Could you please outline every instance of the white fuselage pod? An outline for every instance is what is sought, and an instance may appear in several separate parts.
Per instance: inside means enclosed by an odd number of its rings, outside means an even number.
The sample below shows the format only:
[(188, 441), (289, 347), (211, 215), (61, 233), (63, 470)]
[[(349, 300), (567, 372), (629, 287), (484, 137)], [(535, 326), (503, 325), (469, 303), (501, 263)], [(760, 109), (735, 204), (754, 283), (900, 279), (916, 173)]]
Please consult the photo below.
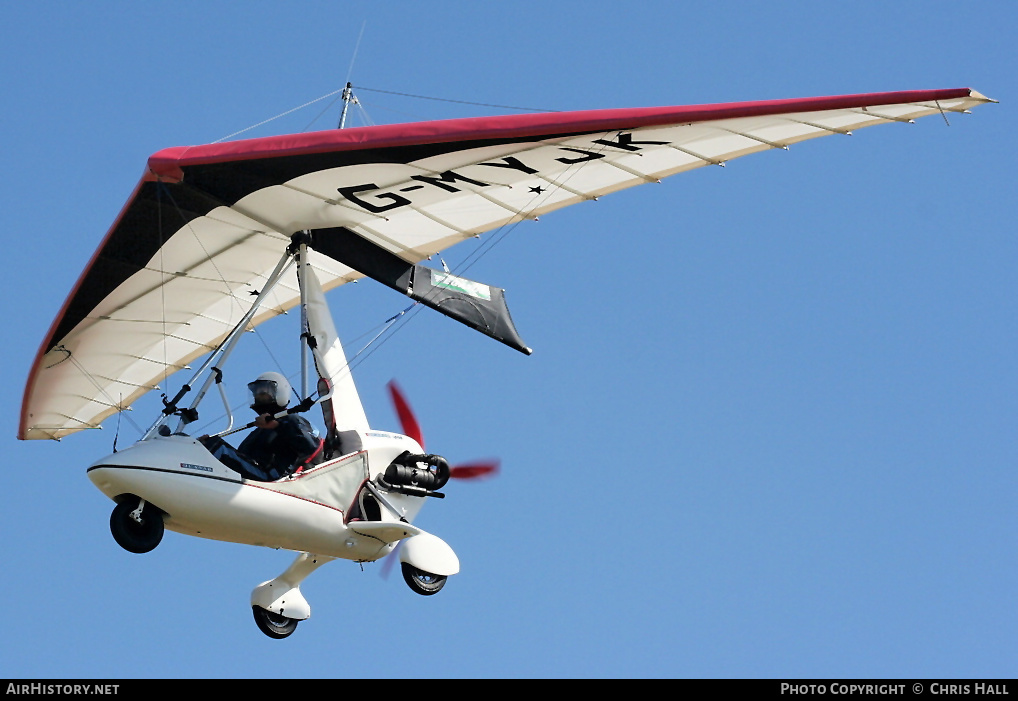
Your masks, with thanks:
[[(373, 479), (403, 452), (422, 453), (420, 446), (407, 436), (377, 431), (359, 432), (362, 449), (276, 482), (249, 481), (219, 462), (199, 441), (184, 435), (160, 436), (144, 440), (98, 461), (88, 469), (89, 478), (105, 494), (116, 502), (130, 494), (141, 498), (163, 512), (166, 529), (210, 539), (300, 551), (359, 561), (373, 561), (388, 554), (397, 540), (421, 533), (418, 528), (387, 529), (384, 539), (349, 529), (348, 523), (366, 482)], [(370, 520), (399, 524), (412, 522), (426, 498), (391, 492), (372, 484), (382, 501)]]

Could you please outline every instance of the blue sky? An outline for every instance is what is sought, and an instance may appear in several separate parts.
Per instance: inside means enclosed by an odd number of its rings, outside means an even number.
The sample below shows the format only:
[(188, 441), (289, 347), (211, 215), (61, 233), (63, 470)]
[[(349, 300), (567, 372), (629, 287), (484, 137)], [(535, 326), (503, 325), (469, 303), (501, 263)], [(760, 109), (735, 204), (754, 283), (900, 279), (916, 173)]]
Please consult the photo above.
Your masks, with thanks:
[[(236, 677), (1014, 677), (1016, 673), (1016, 340), (1014, 188), (1015, 7), (1012, 3), (860, 2), (835, 8), (813, 3), (410, 3), (41, 2), (0, 4), (4, 145), (5, 332), (0, 343), (14, 398), (6, 425), (6, 497), (0, 515), (9, 621), (1, 634), (4, 676), (33, 678)], [(335, 561), (302, 586), (314, 612), (286, 642), (271, 641), (255, 629), (247, 603), (251, 588), (286, 569), (292, 554), (168, 534), (157, 550), (140, 557), (119, 549), (107, 530), (111, 503), (89, 483), (84, 469), (111, 449), (118, 423), (56, 443), (15, 441), (21, 390), (39, 343), (76, 279), (138, 181), (148, 155), (164, 147), (212, 142), (341, 88), (349, 76), (365, 109), (350, 116), (352, 126), (500, 113), (508, 110), (402, 97), (367, 88), (481, 103), (562, 110), (706, 103), (927, 88), (972, 87), (1001, 102), (961, 115), (869, 129), (748, 157), (570, 208), (515, 228), (471, 269), (471, 276), (505, 288), (517, 327), (535, 354), (527, 358), (428, 311), (417, 314), (354, 369), (368, 417), (377, 428), (397, 429), (384, 384), (397, 377), (421, 418), (429, 448), (457, 461), (497, 454), (504, 462), (500, 479), (447, 489), (449, 498), (428, 504), (417, 522), (455, 547), (463, 568), (437, 597), (421, 598), (374, 566)], [(407, 303), (392, 291), (361, 283), (329, 296), (349, 348)], [(234, 389), (296, 347), (286, 320), (270, 323), (234, 372)], [(336, 126), (340, 104), (324, 100), (244, 134), (260, 136)], [(121, 445), (153, 418), (151, 401), (119, 423)], [(450, 266), (472, 253), (470, 241), (447, 252)]]

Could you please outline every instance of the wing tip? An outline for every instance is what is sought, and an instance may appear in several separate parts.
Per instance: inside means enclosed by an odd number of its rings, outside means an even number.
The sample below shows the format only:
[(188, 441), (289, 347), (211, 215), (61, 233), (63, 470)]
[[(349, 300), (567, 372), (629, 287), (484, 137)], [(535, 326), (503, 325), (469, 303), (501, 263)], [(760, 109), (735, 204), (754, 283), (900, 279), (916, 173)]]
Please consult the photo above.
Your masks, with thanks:
[(973, 89), (969, 89), (970, 96), (974, 99), (983, 101), (991, 103), (999, 104), (999, 101), (988, 97), (984, 95), (978, 91)]

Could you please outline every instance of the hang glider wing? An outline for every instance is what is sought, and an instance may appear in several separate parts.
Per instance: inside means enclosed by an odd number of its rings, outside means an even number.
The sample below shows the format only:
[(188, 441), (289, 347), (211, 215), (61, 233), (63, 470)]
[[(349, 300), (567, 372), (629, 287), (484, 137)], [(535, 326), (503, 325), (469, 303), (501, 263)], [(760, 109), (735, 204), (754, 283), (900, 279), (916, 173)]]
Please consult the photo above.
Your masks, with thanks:
[[(446, 284), (469, 281), (441, 279), (420, 262), (467, 238), (576, 203), (709, 164), (826, 135), (968, 109), (991, 100), (967, 88), (710, 105), (518, 115), (348, 129), (167, 149), (152, 155), (142, 179), (53, 322), (30, 371), (23, 401), (19, 439), (57, 438), (99, 425), (104, 418), (126, 407), (169, 374), (211, 350), (238, 321), (295, 231), (310, 230), (317, 247), (331, 257), (318, 264), (317, 274), (325, 291), (366, 275), (384, 281), (384, 270), (401, 269), (414, 277), (413, 287), (392, 286), (526, 353), (500, 297), (486, 307)], [(271, 303), (250, 322), (254, 326), (299, 303), (296, 278), (275, 287)], [(448, 298), (431, 297), (417, 280), (427, 281)], [(349, 253), (357, 247), (376, 252), (367, 261)]]

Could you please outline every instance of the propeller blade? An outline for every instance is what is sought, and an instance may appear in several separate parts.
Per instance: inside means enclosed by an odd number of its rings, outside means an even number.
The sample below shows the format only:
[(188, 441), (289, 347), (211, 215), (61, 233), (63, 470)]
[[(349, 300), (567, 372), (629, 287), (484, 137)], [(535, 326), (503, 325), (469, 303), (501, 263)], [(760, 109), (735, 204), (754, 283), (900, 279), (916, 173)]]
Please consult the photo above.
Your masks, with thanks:
[(424, 449), (424, 443), (420, 426), (410, 406), (398, 385), (393, 380), (388, 383), (388, 387), (393, 404), (405, 435), (413, 439)]
[[(424, 441), (420, 425), (404, 394), (395, 380), (391, 380), (387, 386), (404, 435), (414, 439), (424, 451)], [(500, 468), (500, 461), (496, 459), (490, 459), (450, 467), (450, 478), (467, 480), (488, 478), (498, 473)]]
[(404, 541), (400, 540), (389, 554), (383, 559), (380, 576), (387, 581), (392, 568), (399, 558), (399, 551)]
[(492, 460), (490, 461), (478, 462), (458, 465), (450, 468), (450, 477), (454, 479), (480, 479), (493, 476), (499, 473), (500, 465), (500, 460)]

